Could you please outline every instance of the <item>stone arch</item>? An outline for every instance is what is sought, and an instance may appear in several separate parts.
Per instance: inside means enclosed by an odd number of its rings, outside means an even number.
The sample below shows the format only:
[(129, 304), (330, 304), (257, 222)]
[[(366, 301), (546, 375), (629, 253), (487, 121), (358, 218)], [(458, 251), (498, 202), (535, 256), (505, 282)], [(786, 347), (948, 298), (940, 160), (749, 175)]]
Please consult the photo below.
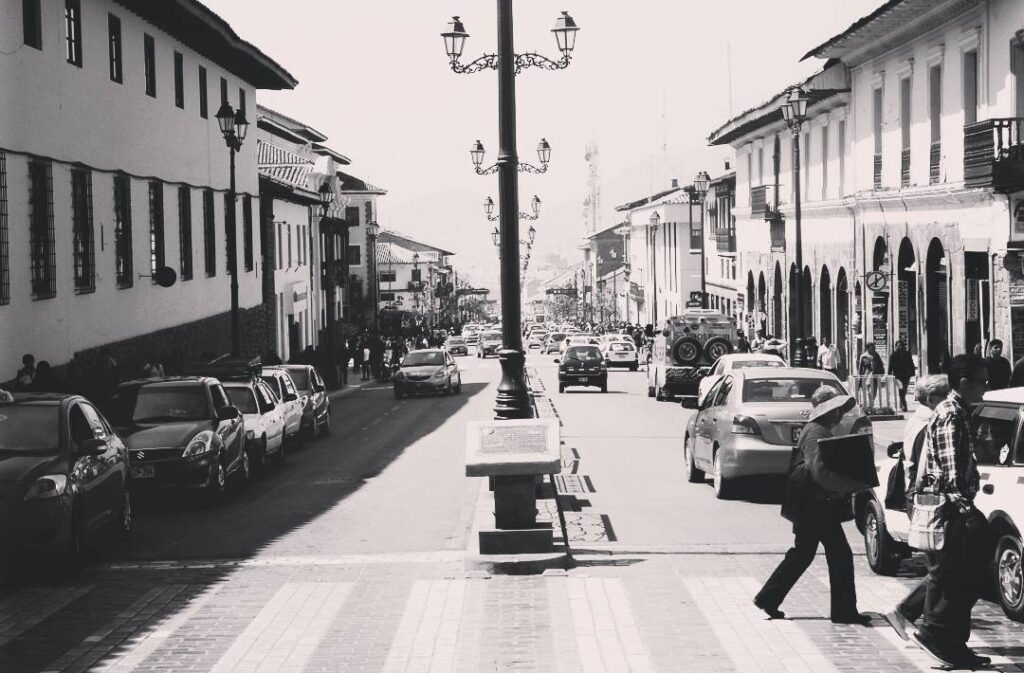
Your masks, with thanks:
[(827, 266), (823, 265), (820, 273), (819, 284), (819, 342), (822, 343), (824, 339), (834, 340), (832, 316), (833, 301), (832, 294), (831, 276)]
[(913, 354), (918, 354), (920, 350), (918, 323), (918, 277), (917, 258), (912, 241), (908, 237), (904, 237), (899, 244), (896, 273), (897, 283), (896, 291), (897, 311), (896, 335), (906, 343), (909, 351)]
[(937, 238), (933, 238), (928, 247), (925, 270), (926, 280), (926, 295), (925, 308), (927, 341), (926, 346), (928, 369), (930, 373), (941, 373), (950, 354), (949, 325), (950, 306), (949, 295), (948, 258), (941, 241)]
[(772, 303), (772, 319), (771, 328), (773, 336), (781, 337), (784, 330), (783, 319), (783, 278), (780, 263), (776, 261), (774, 277)]

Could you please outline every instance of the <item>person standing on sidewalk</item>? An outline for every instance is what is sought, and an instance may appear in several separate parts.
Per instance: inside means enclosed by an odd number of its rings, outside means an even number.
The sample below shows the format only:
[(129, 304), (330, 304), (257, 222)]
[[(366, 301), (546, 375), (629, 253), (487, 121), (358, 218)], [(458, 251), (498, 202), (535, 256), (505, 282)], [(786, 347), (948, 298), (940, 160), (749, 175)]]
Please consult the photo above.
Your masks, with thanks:
[(754, 604), (774, 619), (786, 617), (779, 608), (789, 592), (814, 560), (819, 544), (824, 546), (829, 572), (831, 603), (830, 617), (833, 623), (867, 625), (871, 622), (870, 616), (860, 613), (857, 607), (853, 556), (841, 524), (853, 518), (849, 494), (864, 487), (826, 467), (819, 456), (818, 440), (833, 437), (833, 430), (856, 404), (853, 398), (830, 386), (822, 386), (810, 397), (814, 409), (800, 434), (798, 446), (794, 449), (782, 515), (794, 523), (795, 543), (754, 599)]
[(858, 365), (858, 374), (862, 377), (866, 377), (866, 380), (862, 380), (859, 390), (862, 398), (861, 405), (866, 408), (873, 408), (878, 390), (878, 381), (876, 377), (885, 374), (885, 368), (881, 358), (877, 352), (874, 342), (865, 345), (865, 351), (860, 357)]
[[(912, 517), (913, 499), (913, 490), (923, 449), (927, 426), (937, 405), (948, 396), (950, 389), (947, 375), (941, 374), (918, 377), (915, 387), (915, 398), (919, 406), (906, 422), (903, 437), (903, 448), (900, 460), (903, 461), (905, 504), (908, 517)], [(913, 589), (893, 609), (884, 615), (886, 619), (900, 637), (904, 640), (909, 640), (908, 626), (918, 620), (923, 613), (928, 579), (924, 579)]]
[(911, 638), (941, 664), (971, 668), (987, 665), (990, 659), (978, 655), (967, 646), (971, 631), (971, 612), (978, 599), (987, 558), (987, 521), (972, 503), (979, 488), (979, 475), (974, 455), (968, 407), (981, 401), (987, 386), (987, 373), (984, 360), (977, 356), (959, 355), (950, 360), (947, 371), (952, 389), (947, 398), (937, 406), (928, 424), (920, 469), (929, 478), (934, 477), (933, 483), (920, 488), (945, 496), (945, 532), (941, 551), (926, 552), (928, 569), (923, 620)]
[(986, 368), (988, 373), (990, 390), (999, 390), (1007, 388), (1009, 386), (1012, 374), (1012, 369), (1008, 360), (1002, 356), (1003, 342), (998, 339), (993, 339), (989, 345), (988, 355), (985, 360)]
[(902, 339), (897, 341), (889, 360), (888, 373), (896, 379), (900, 388), (899, 395), (899, 399), (901, 411), (907, 412), (906, 395), (910, 378), (914, 375), (916, 368), (911, 355)]
[(816, 358), (818, 367), (833, 374), (838, 376), (839, 354), (837, 349), (828, 336), (823, 336), (821, 344), (818, 349)]

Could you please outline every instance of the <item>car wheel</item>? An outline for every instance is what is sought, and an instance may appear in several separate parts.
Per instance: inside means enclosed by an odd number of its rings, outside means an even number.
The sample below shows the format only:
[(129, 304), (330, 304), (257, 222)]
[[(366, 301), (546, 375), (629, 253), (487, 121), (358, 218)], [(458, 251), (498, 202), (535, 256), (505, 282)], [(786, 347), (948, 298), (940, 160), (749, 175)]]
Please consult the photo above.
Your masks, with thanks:
[(326, 413), (321, 431), (321, 436), (327, 436), (331, 434), (331, 415), (329, 409)]
[(689, 446), (689, 436), (687, 435), (684, 439), (683, 449), (684, 453), (686, 478), (689, 483), (701, 483), (705, 481), (705, 473), (695, 466), (695, 458)]
[(663, 389), (656, 378), (655, 385), (655, 397), (656, 401), (664, 401), (665, 397)]
[(887, 531), (884, 516), (878, 503), (873, 500), (867, 506), (864, 516), (864, 538), (866, 555), (869, 567), (877, 574), (889, 576), (895, 575), (899, 567), (900, 555), (895, 551), (896, 544)]
[(282, 441), (280, 445), (277, 453), (275, 456), (275, 462), (279, 468), (283, 468), (286, 462), (286, 444), (282, 436)]
[(461, 376), (459, 376), (457, 384), (455, 390), (455, 394), (461, 394), (462, 388)]
[(124, 538), (130, 537), (134, 530), (134, 518), (132, 498), (130, 490), (126, 484), (122, 492), (119, 516), (119, 533)]
[(213, 477), (207, 487), (207, 494), (211, 502), (215, 503), (223, 499), (227, 492), (227, 473), (222, 461), (219, 457), (214, 471)]
[(999, 595), (999, 601), (1005, 614), (1012, 619), (1019, 622), (1024, 622), (1024, 567), (1022, 563), (1023, 552), (1021, 538), (1011, 534), (1007, 534), (1001, 537), (997, 545), (996, 558), (996, 578)]
[(733, 492), (733, 485), (732, 481), (722, 476), (721, 456), (721, 452), (716, 449), (713, 464), (713, 482), (714, 492), (717, 499), (731, 499)]
[(240, 455), (240, 466), (238, 467), (236, 476), (239, 489), (245, 489), (249, 484), (252, 477), (252, 463), (248, 452), (243, 450)]
[(267, 440), (266, 435), (263, 435), (260, 440), (259, 445), (255, 451), (255, 455), (250, 457), (253, 468), (257, 473), (263, 472), (266, 468), (268, 459), (267, 452)]
[(647, 391), (647, 397), (650, 398), (654, 398), (656, 395), (656, 391), (655, 387), (651, 386), (648, 386)]
[(600, 386), (600, 389), (601, 393), (607, 393), (608, 391), (607, 380), (603, 380)]

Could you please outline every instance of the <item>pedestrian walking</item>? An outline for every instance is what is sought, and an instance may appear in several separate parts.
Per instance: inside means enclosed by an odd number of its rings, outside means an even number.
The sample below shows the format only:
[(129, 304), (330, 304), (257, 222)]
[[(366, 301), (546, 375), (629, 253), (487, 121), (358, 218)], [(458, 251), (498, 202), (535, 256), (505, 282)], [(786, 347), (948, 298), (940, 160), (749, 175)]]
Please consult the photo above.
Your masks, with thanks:
[(858, 374), (862, 377), (861, 384), (858, 389), (861, 405), (866, 408), (873, 408), (877, 394), (879, 382), (877, 376), (885, 374), (885, 368), (880, 355), (876, 351), (875, 343), (867, 343), (858, 363)]
[(361, 380), (366, 381), (370, 379), (371, 371), (371, 350), (367, 342), (366, 342), (361, 350), (361, 365), (362, 375)]
[(926, 552), (928, 572), (922, 623), (911, 637), (943, 666), (975, 668), (990, 664), (990, 659), (976, 654), (967, 645), (971, 630), (971, 612), (979, 597), (990, 550), (986, 518), (974, 506), (973, 501), (979, 487), (979, 475), (974, 454), (968, 408), (980, 402), (987, 387), (987, 373), (984, 360), (977, 356), (959, 355), (950, 359), (947, 367), (951, 392), (936, 408), (926, 428), (923, 456), (919, 470), (923, 470), (920, 491), (939, 495), (947, 502), (943, 508), (944, 536), (941, 550)]
[(142, 372), (143, 378), (150, 378), (165, 377), (165, 370), (160, 357), (154, 353), (148, 358), (146, 363), (144, 364)]
[(907, 412), (906, 396), (910, 379), (917, 371), (912, 357), (902, 339), (897, 341), (889, 360), (888, 373), (894, 377), (898, 383), (899, 389), (899, 399), (901, 410)]
[(1008, 388), (1012, 375), (1012, 369), (1008, 360), (1002, 356), (1003, 342), (999, 339), (992, 339), (989, 345), (988, 355), (985, 360), (986, 368), (988, 375), (988, 385), (990, 390), (998, 390)]
[(348, 384), (348, 364), (351, 357), (351, 352), (347, 339), (341, 339), (337, 352), (341, 378), (340, 382), (343, 386)]
[(744, 335), (740, 333), (737, 338), (736, 347), (736, 353), (747, 353), (751, 352), (751, 348), (750, 344)]
[(870, 616), (860, 613), (857, 606), (853, 559), (842, 525), (853, 518), (849, 495), (864, 486), (837, 473), (825, 466), (819, 455), (818, 441), (833, 436), (833, 430), (856, 403), (853, 398), (830, 386), (821, 386), (811, 396), (813, 409), (793, 451), (782, 515), (793, 524), (795, 543), (754, 599), (754, 604), (774, 619), (784, 618), (785, 614), (779, 608), (792, 588), (814, 560), (819, 544), (824, 546), (829, 572), (831, 603), (830, 618), (833, 623), (867, 625), (871, 620)]
[(818, 348), (816, 358), (818, 367), (833, 374), (838, 376), (839, 356), (838, 350), (828, 336), (823, 336), (821, 344)]
[[(924, 444), (927, 426), (937, 405), (948, 396), (950, 389), (947, 375), (941, 374), (918, 377), (915, 387), (915, 398), (918, 403), (916, 410), (906, 422), (903, 435), (903, 448), (899, 458), (903, 469), (903, 480), (904, 504), (908, 517), (912, 517), (913, 501), (913, 492)], [(886, 620), (903, 640), (909, 640), (908, 627), (920, 618), (924, 610), (927, 580), (919, 582), (891, 611), (884, 614)]]
[(810, 368), (819, 368), (820, 366), (817, 361), (816, 355), (819, 349), (819, 346), (817, 340), (814, 336), (808, 336), (805, 341), (805, 350), (804, 348), (806, 366)]

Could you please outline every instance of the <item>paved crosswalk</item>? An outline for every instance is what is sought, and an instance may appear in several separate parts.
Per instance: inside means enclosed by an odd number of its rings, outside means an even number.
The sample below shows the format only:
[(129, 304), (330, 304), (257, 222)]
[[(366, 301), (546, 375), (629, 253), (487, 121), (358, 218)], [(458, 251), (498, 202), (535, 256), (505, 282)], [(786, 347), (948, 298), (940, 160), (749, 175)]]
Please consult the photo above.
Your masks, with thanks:
[[(359, 563), (355, 556), (343, 562), (280, 559), (274, 563), (145, 564), (98, 569), (74, 583), (22, 589), (0, 602), (0, 669), (5, 673), (70, 672), (137, 673), (168, 670), (201, 673), (359, 671), (378, 673), (476, 673), (480, 671), (550, 671), (554, 673), (653, 673), (661, 671), (703, 671), (836, 673), (853, 670), (921, 672), (931, 670), (931, 661), (912, 645), (900, 640), (879, 616), (871, 628), (832, 625), (827, 618), (827, 569), (819, 559), (785, 604), (790, 620), (768, 620), (749, 600), (779, 557), (771, 554), (683, 554), (581, 558), (581, 567), (531, 576), (504, 576), (467, 569), (463, 561), (447, 554), (391, 555)], [(985, 603), (976, 610), (974, 647), (993, 658), (998, 671), (1024, 671), (1023, 626), (1007, 621), (993, 605)], [(860, 609), (879, 613), (897, 602), (918, 579), (880, 577), (858, 570)]]

